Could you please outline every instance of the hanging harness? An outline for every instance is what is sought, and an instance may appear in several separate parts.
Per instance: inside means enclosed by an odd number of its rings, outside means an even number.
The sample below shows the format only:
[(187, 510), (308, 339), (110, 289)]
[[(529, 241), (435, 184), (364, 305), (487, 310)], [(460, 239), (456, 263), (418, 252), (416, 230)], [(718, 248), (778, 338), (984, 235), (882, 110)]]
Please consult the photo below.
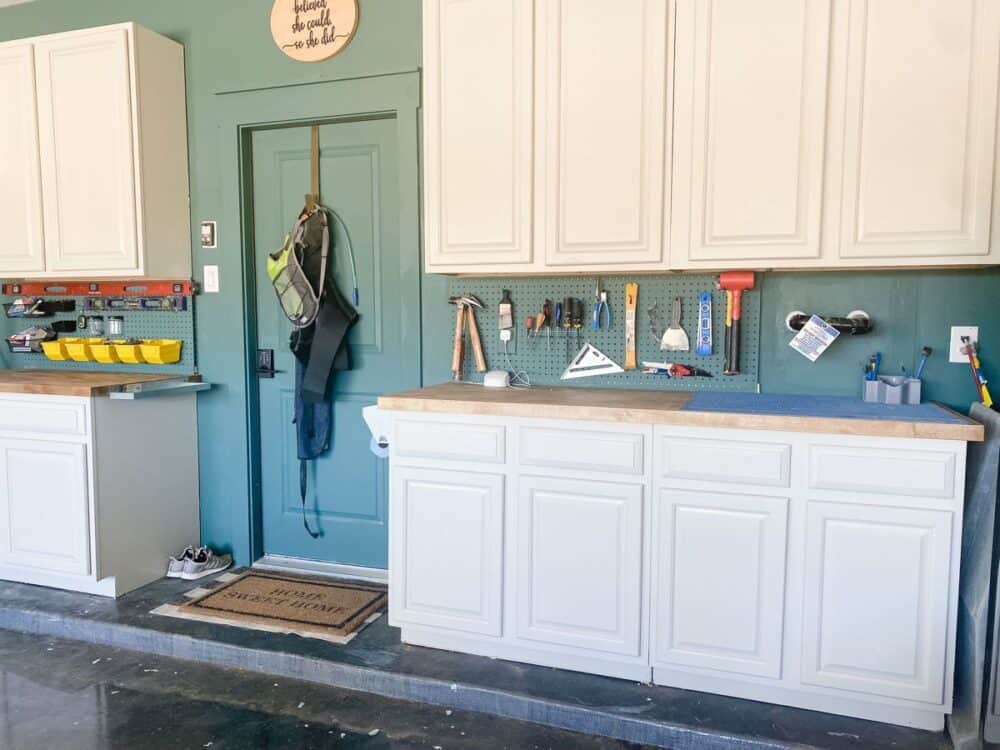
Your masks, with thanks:
[(329, 220), (331, 216), (340, 226), (350, 255), (354, 277), (354, 300), (358, 299), (356, 267), (353, 250), (346, 225), (334, 211), (318, 205), (313, 211), (303, 209), (281, 248), (268, 256), (267, 270), (283, 312), (293, 326), (290, 343), (296, 362), (295, 395), (295, 420), (300, 466), (300, 495), (304, 527), (311, 537), (318, 538), (321, 534), (310, 527), (306, 513), (306, 498), (308, 487), (308, 462), (317, 458), (329, 449), (332, 430), (332, 404), (330, 392), (333, 371), (351, 369), (347, 336), (359, 316), (355, 308), (346, 301), (328, 272), (331, 240)]

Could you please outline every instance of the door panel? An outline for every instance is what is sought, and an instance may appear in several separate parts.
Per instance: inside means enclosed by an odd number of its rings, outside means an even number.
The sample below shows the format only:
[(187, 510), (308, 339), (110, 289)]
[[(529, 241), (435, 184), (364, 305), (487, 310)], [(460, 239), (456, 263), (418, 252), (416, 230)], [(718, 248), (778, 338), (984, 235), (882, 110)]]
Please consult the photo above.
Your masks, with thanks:
[(643, 489), (642, 485), (559, 479), (522, 475), (518, 481), (517, 554), (518, 573), (516, 583), (518, 638), (631, 656), (640, 655), (640, 620), (642, 612)]
[(90, 535), (90, 511), (88, 498), (86, 446), (80, 445), (19, 440), (0, 440), (0, 562), (6, 565), (82, 575), (91, 574)]
[(674, 203), (671, 250), (678, 262), (733, 261), (819, 257), (831, 19), (831, 0), (765, 0), (751, 3), (740, 0), (682, 0), (677, 5), (676, 102), (674, 149)]
[(128, 37), (126, 30), (118, 29), (91, 35), (38, 41), (36, 51), (43, 194), (45, 198), (45, 239), (47, 270), (57, 272), (139, 270)]
[(776, 678), (781, 676), (784, 607), (786, 538), (788, 499), (738, 495), (661, 490), (658, 500), (656, 541), (656, 608), (654, 623), (657, 662)]
[(668, 25), (666, 0), (640, 0), (616, 4), (612, 14), (604, 0), (546, 0), (538, 9), (545, 16), (538, 35), (537, 54), (546, 58), (539, 64), (539, 101), (546, 102), (538, 130), (545, 173), (545, 215), (543, 225), (547, 264), (556, 266), (654, 264), (663, 261), (664, 175), (666, 117)]
[[(310, 183), (310, 132), (307, 127), (256, 131), (253, 136), (253, 191), (257, 278), (258, 347), (275, 350), (276, 378), (259, 380), (262, 463), (261, 467), (264, 545), (265, 553), (373, 568), (387, 567), (387, 465), (368, 451), (369, 435), (361, 409), (376, 402), (380, 394), (419, 386), (418, 294), (416, 244), (408, 243), (403, 251), (399, 230), (400, 194), (396, 119), (385, 117), (338, 122), (321, 127), (321, 191), (323, 203), (336, 211), (346, 224), (357, 260), (361, 317), (348, 336), (353, 370), (333, 374), (334, 422), (331, 450), (309, 465), (307, 507), (311, 527), (320, 529), (322, 537), (314, 540), (303, 529), (294, 417), (294, 358), (289, 349), (290, 325), (282, 313), (264, 269), (266, 255), (279, 246), (297, 216)], [(346, 298), (350, 299), (353, 282), (344, 232), (335, 222), (330, 269)]]
[(393, 624), (426, 625), (499, 637), (502, 630), (503, 526), (504, 476), (402, 467), (393, 469), (393, 511), (394, 517), (393, 560), (389, 599)]
[(807, 522), (802, 683), (937, 704), (943, 700), (949, 612), (949, 571), (953, 516), (950, 512), (815, 502), (809, 505)]
[(534, 0), (424, 0), (424, 158), (425, 244), (428, 267), (523, 264), (532, 261), (533, 177), (533, 52)]
[(864, 258), (982, 256), (988, 254), (995, 154), (1000, 10), (996, 3), (979, 0), (851, 0), (846, 67), (846, 90), (840, 254), (844, 258)]
[(0, 101), (4, 102), (4, 110), (0, 118), (0, 222), (4, 235), (0, 248), (0, 276), (42, 271), (45, 266), (43, 238), (41, 184), (33, 49), (31, 45), (0, 46)]

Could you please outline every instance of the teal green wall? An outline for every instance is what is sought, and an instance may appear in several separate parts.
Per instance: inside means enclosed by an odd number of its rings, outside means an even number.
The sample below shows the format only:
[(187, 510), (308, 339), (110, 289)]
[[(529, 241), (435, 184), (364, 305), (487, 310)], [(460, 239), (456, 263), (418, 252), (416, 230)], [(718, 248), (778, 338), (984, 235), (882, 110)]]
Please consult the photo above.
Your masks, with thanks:
[[(762, 276), (761, 365), (761, 389), (766, 392), (859, 394), (862, 366), (873, 351), (883, 352), (883, 373), (898, 373), (901, 363), (911, 372), (924, 345), (935, 350), (923, 374), (924, 399), (940, 401), (966, 413), (976, 395), (968, 366), (947, 363), (950, 325), (979, 325), (985, 375), (995, 377), (1000, 390), (1000, 268), (978, 270), (808, 273), (770, 273)], [(842, 337), (814, 364), (787, 346), (792, 336), (784, 327), (785, 316), (794, 309), (826, 315), (845, 315), (856, 308), (867, 311), (875, 321), (875, 331), (867, 336)]]
[[(967, 368), (944, 363), (948, 324), (980, 324), (988, 373), (1000, 374), (1000, 356), (990, 356), (1000, 342), (1000, 270), (985, 271), (804, 274), (770, 274), (760, 277), (763, 296), (761, 382), (766, 391), (856, 394), (861, 365), (869, 352), (877, 348), (886, 354), (887, 368), (912, 363), (921, 345), (932, 345), (938, 353), (926, 370), (927, 396), (966, 409), (973, 396)], [(301, 64), (284, 57), (270, 39), (268, 19), (272, 0), (39, 0), (29, 4), (0, 9), (0, 40), (133, 20), (183, 43), (186, 53), (192, 212), (193, 222), (222, 216), (223, 196), (237, 190), (236, 184), (221, 184), (219, 148), (227, 140), (219, 134), (219, 92), (286, 86), (289, 98), (304, 95), (296, 84), (417, 70), (420, 56), (419, 0), (361, 0), (361, 23), (357, 37), (343, 55), (322, 64)], [(200, 369), (218, 387), (201, 398), (199, 410), (202, 496), (202, 530), (204, 542), (235, 551), (239, 563), (249, 562), (248, 540), (234, 530), (247, 528), (248, 513), (245, 359), (241, 320), (242, 266), (238, 227), (221, 225), (219, 250), (194, 250), (195, 277), (204, 263), (221, 266), (221, 294), (199, 297), (197, 319)], [(870, 311), (876, 319), (877, 335), (839, 343), (814, 366), (786, 347), (790, 336), (783, 328), (784, 315), (793, 308), (838, 315), (858, 307)], [(449, 356), (446, 334), (453, 310), (444, 301), (446, 286), (440, 278), (424, 279), (423, 325), (423, 372), (426, 383), (448, 378)]]
[[(418, 0), (361, 0), (361, 22), (355, 39), (342, 54), (325, 63), (305, 64), (290, 60), (276, 48), (270, 36), (269, 19), (272, 0), (38, 0), (32, 3), (0, 9), (0, 41), (16, 38), (133, 20), (185, 45), (193, 223), (222, 216), (224, 193), (238, 190), (237, 184), (220, 184), (220, 144), (228, 141), (219, 134), (219, 92), (287, 86), (288, 98), (306, 95), (295, 84), (413, 71), (420, 66), (420, 5)], [(195, 278), (199, 280), (203, 264), (220, 265), (221, 292), (197, 298), (198, 360), (205, 379), (217, 385), (213, 391), (200, 397), (199, 422), (202, 498), (202, 534), (204, 543), (233, 550), (239, 563), (249, 562), (248, 540), (234, 530), (247, 528), (249, 514), (247, 468), (245, 357), (241, 316), (242, 266), (238, 227), (221, 225), (219, 250), (194, 250)], [(427, 288), (430, 295), (443, 296), (444, 283), (431, 280)], [(444, 354), (428, 362), (444, 361)]]

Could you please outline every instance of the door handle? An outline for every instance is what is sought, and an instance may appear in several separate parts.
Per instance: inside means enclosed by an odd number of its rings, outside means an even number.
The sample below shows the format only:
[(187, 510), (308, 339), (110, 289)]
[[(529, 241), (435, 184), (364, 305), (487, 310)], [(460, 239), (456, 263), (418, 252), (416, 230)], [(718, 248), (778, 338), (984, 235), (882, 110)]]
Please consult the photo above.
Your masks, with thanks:
[(282, 371), (274, 369), (274, 349), (258, 349), (256, 353), (256, 373), (259, 378), (274, 378), (275, 374)]

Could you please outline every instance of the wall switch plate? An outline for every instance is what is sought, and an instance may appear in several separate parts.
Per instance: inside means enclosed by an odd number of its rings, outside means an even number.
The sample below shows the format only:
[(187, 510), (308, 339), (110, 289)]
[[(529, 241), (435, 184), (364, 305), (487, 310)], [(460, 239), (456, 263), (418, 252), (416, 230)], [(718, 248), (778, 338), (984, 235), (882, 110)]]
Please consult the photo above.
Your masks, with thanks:
[(219, 267), (216, 265), (207, 265), (203, 267), (204, 293), (218, 293), (220, 290)]
[(963, 352), (964, 345), (961, 340), (961, 336), (968, 336), (973, 343), (977, 343), (979, 330), (978, 326), (951, 326), (951, 333), (949, 351), (949, 362), (954, 363), (963, 363), (967, 364), (969, 362), (968, 355)]

